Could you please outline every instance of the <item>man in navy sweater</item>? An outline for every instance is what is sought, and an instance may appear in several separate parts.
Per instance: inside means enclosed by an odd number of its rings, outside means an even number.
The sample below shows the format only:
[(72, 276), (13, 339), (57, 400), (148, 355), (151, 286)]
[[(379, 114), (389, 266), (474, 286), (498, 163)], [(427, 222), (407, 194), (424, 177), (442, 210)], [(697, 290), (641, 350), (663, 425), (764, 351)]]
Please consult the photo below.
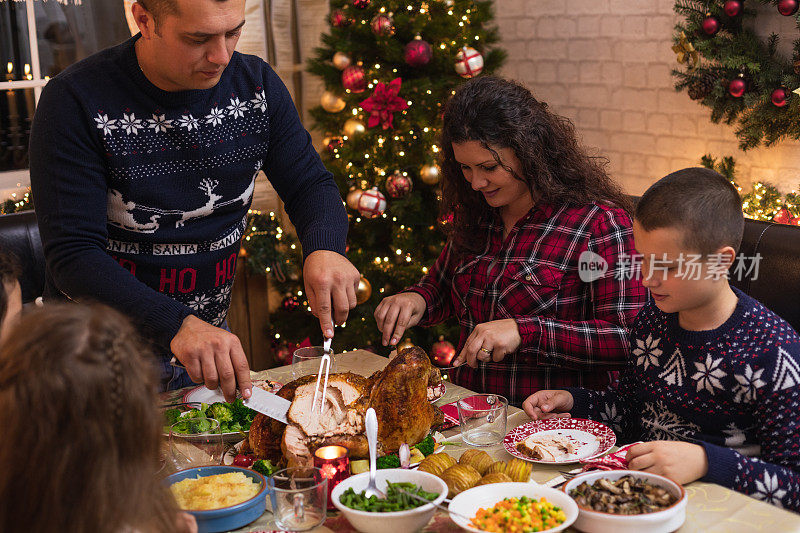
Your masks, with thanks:
[(191, 380), (215, 389), (219, 385), (230, 401), (238, 385), (245, 397), (250, 396), (249, 368), (238, 338), (224, 329), (237, 257), (258, 170), (263, 170), (282, 199), (303, 245), (303, 273), (308, 299), (326, 337), (333, 337), (333, 322), (342, 323), (354, 306), (359, 273), (344, 256), (348, 222), (336, 184), (316, 154), (285, 86), (271, 68), (260, 59), (234, 52), (244, 21), (245, 0), (139, 0), (131, 9), (141, 34), (79, 62), (51, 80), (42, 93), (31, 135), (31, 184), (47, 262), (46, 297), (97, 300), (114, 306), (134, 318), (143, 334), (160, 349), (161, 383), (164, 389), (189, 385), (186, 374), (169, 366), (170, 353), (183, 363)]

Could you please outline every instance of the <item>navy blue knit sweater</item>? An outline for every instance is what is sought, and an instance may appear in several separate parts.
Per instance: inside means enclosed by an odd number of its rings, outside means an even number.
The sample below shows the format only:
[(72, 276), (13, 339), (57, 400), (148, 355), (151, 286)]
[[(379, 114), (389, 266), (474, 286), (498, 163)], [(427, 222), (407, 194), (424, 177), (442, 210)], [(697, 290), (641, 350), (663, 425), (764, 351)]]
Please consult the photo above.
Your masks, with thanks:
[(258, 170), (263, 170), (279, 194), (297, 230), (305, 256), (320, 248), (344, 254), (348, 222), (337, 187), (315, 151), (284, 85), (271, 68), (257, 57), (235, 53), (217, 85), (213, 89), (166, 92), (151, 84), (138, 66), (134, 44), (138, 36), (77, 63), (50, 81), (44, 89), (35, 116), (30, 149), (32, 190), (47, 262), (46, 296), (106, 302), (135, 318), (148, 338), (166, 348), (187, 315), (192, 314), (218, 326), (226, 319), (237, 255)]
[(570, 389), (575, 401), (571, 416), (600, 420), (612, 426), (622, 442), (660, 440), (681, 440), (702, 445), (708, 455), (709, 471), (703, 479), (795, 511), (800, 511), (800, 339), (791, 326), (757, 301), (734, 288), (739, 301), (731, 317), (719, 328), (709, 331), (686, 331), (679, 326), (677, 313), (667, 314), (659, 310), (651, 300), (641, 309), (631, 332), (632, 357), (615, 390), (597, 391)]

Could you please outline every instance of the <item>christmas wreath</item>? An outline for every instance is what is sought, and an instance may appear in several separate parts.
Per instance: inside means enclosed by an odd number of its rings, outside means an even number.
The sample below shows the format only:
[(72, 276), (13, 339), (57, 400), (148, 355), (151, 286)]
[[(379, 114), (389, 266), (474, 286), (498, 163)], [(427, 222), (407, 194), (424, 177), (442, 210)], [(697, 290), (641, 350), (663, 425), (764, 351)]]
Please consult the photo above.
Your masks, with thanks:
[(773, 33), (765, 42), (749, 28), (756, 14), (755, 3), (775, 6), (780, 15), (794, 17), (800, 30), (799, 0), (678, 0), (673, 9), (684, 18), (676, 26), (673, 49), (682, 68), (671, 71), (676, 79), (676, 90), (687, 90), (689, 97), (712, 109), (711, 121), (737, 125), (735, 132), (743, 151), (763, 144), (769, 146), (785, 138), (800, 139), (800, 96), (800, 79), (800, 39), (794, 40), (792, 58), (783, 57), (777, 51), (779, 36)]

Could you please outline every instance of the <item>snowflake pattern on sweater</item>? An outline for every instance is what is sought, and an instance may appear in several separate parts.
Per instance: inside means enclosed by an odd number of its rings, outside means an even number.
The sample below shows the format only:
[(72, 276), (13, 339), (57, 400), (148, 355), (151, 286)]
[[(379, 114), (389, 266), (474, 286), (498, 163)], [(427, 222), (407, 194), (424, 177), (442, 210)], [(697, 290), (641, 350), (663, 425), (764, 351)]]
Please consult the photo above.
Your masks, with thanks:
[(572, 416), (596, 419), (610, 425), (623, 442), (659, 440), (684, 440), (704, 446), (709, 462), (709, 471), (704, 479), (785, 508), (800, 512), (800, 338), (791, 326), (757, 301), (734, 288), (739, 301), (733, 315), (717, 330), (696, 332), (684, 330), (678, 324), (677, 314), (667, 314), (659, 310), (651, 300), (641, 309), (631, 332), (632, 355), (627, 368), (623, 371), (617, 388), (600, 391), (570, 389), (575, 401)]

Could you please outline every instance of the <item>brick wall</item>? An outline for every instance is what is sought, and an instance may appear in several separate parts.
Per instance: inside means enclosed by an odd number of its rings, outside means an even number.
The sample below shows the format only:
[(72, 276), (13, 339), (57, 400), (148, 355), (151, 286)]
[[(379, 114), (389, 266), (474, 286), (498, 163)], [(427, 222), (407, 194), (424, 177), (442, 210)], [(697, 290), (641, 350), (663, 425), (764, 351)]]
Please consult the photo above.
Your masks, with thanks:
[[(676, 18), (671, 0), (495, 0), (496, 19), (509, 59), (501, 74), (523, 82), (556, 111), (572, 120), (585, 145), (593, 152), (608, 157), (610, 173), (632, 194), (640, 194), (656, 179), (672, 171), (689, 166), (697, 166), (702, 155), (709, 152), (717, 156), (732, 155), (737, 159), (742, 184), (753, 180), (770, 181), (786, 193), (800, 185), (800, 143), (785, 141), (773, 147), (740, 151), (732, 127), (710, 123), (710, 110), (690, 100), (685, 92), (674, 91), (670, 70), (677, 64), (671, 48), (671, 34)], [(772, 7), (758, 16), (759, 34), (778, 31), (789, 42), (797, 36), (795, 26)]]

